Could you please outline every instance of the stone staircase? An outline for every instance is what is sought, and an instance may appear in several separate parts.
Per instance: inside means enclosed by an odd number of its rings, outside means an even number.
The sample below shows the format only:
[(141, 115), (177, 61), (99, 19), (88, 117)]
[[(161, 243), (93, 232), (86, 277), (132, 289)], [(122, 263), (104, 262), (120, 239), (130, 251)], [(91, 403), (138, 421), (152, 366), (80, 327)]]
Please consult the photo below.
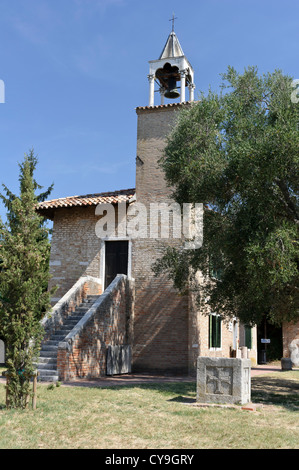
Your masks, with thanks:
[(57, 354), (59, 342), (63, 341), (66, 337), (82, 318), (95, 301), (98, 299), (99, 295), (89, 295), (75, 310), (65, 321), (63, 325), (54, 333), (51, 336), (41, 347), (39, 359), (37, 364), (37, 368), (39, 375), (39, 381), (54, 382), (58, 381), (59, 379), (57, 368)]

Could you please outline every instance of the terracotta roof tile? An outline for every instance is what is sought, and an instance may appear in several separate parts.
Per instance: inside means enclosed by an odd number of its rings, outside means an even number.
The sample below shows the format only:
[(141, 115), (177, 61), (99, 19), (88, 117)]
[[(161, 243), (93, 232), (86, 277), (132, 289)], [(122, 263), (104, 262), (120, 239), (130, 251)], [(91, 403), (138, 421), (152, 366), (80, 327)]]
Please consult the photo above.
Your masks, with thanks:
[(173, 103), (168, 103), (163, 105), (145, 106), (140, 106), (134, 109), (137, 111), (144, 110), (146, 110), (161, 109), (169, 107), (178, 107), (189, 106), (198, 102), (196, 101), (188, 101), (181, 103), (177, 102)]
[(120, 190), (119, 191), (107, 192), (67, 197), (46, 201), (39, 203), (37, 207), (37, 211), (42, 213), (46, 217), (52, 218), (54, 209), (63, 208), (79, 207), (90, 206), (94, 206), (100, 203), (109, 203), (116, 204), (119, 202), (128, 202), (133, 197), (135, 193), (135, 188)]

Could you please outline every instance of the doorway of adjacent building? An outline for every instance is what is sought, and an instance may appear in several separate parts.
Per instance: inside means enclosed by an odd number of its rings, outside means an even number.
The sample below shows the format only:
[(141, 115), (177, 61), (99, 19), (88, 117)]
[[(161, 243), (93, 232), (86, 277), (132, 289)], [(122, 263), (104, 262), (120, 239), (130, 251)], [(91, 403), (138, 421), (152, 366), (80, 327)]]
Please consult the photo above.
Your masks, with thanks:
[(128, 275), (128, 243), (130, 243), (127, 240), (123, 241), (105, 241), (105, 277), (104, 288), (106, 289), (114, 279), (118, 273)]
[[(269, 362), (281, 359), (283, 354), (282, 337), (282, 328), (274, 325), (268, 322), (266, 318), (259, 324), (257, 330), (258, 352), (258, 362), (260, 363)], [(266, 339), (270, 342), (265, 342)]]

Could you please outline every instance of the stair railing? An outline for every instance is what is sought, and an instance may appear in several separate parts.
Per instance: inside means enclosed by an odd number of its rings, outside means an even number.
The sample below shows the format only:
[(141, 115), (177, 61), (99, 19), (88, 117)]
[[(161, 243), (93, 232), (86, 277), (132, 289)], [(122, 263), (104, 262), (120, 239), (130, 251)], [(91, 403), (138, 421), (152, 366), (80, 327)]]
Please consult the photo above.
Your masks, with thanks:
[(56, 331), (62, 326), (66, 318), (74, 312), (76, 308), (81, 304), (88, 295), (100, 295), (102, 292), (102, 287), (100, 279), (90, 276), (82, 276), (72, 287), (52, 308), (44, 317), (41, 321), (42, 326), (44, 327), (45, 333), (44, 342)]

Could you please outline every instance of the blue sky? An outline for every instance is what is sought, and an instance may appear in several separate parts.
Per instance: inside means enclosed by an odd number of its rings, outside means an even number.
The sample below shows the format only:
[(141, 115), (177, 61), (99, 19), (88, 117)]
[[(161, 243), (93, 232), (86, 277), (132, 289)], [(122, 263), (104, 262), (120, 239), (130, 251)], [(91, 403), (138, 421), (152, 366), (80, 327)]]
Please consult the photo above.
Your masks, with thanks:
[[(295, 78), (299, 78), (299, 0), (190, 0), (186, 2), (170, 0), (0, 0), (0, 78), (5, 84), (5, 103), (0, 103), (0, 184), (4, 183), (14, 192), (18, 193), (18, 163), (33, 146), (39, 160), (36, 176), (39, 183), (46, 187), (54, 182), (53, 198), (135, 187), (135, 166), (137, 119), (135, 107), (148, 105), (148, 60), (158, 59), (171, 29), (169, 20), (174, 12), (176, 17), (175, 30), (183, 49), (195, 72), (196, 95), (199, 91), (207, 92), (209, 87), (219, 92), (220, 76), (231, 65), (241, 72), (249, 65), (256, 65), (260, 73), (271, 72), (278, 69)], [(0, 216), (4, 217), (5, 209), (0, 205)]]

